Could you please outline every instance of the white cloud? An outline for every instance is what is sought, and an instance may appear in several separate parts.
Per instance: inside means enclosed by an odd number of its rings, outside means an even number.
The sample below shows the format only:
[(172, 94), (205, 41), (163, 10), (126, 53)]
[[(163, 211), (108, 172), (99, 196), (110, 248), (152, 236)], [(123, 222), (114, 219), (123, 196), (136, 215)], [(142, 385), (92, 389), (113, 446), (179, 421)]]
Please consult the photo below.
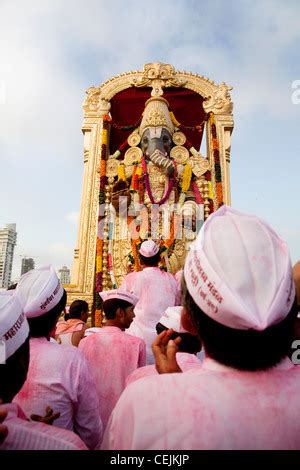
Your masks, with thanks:
[[(299, 17), (300, 7), (298, 0), (286, 2), (271, 0), (241, 1), (226, 2), (222, 0), (207, 2), (176, 0), (154, 0), (145, 8), (142, 1), (90, 0), (86, 6), (69, 0), (26, 0), (2, 0), (0, 6), (0, 114), (0, 154), (1, 176), (0, 199), (3, 203), (1, 210), (1, 223), (18, 222), (21, 253), (36, 254), (43, 263), (50, 262), (59, 267), (64, 264), (70, 266), (75, 245), (76, 204), (79, 209), (82, 172), (83, 168), (81, 124), (82, 118), (81, 104), (84, 98), (84, 89), (102, 82), (119, 73), (142, 68), (145, 63), (156, 61), (171, 63), (178, 69), (198, 73), (218, 82), (224, 81), (235, 88), (232, 93), (236, 125), (232, 141), (241, 143), (232, 152), (259, 145), (260, 141), (255, 132), (255, 140), (248, 132), (249, 124), (259, 131), (262, 115), (271, 121), (276, 135), (290, 122), (298, 123), (300, 107), (291, 104), (291, 82), (300, 79), (298, 65), (295, 59), (300, 33)], [(241, 154), (233, 161), (239, 178), (246, 178), (250, 162), (241, 162)], [(287, 149), (289, 159), (296, 159), (298, 137), (291, 135)], [(272, 156), (280, 162), (283, 156), (272, 147)], [(294, 173), (285, 174), (284, 181), (292, 180), (297, 169), (294, 165)], [(250, 189), (255, 195), (257, 182), (253, 181)], [(291, 181), (289, 200), (297, 201), (291, 193), (293, 189)], [(255, 199), (252, 203), (254, 211), (258, 203)], [(292, 228), (293, 220), (290, 215), (289, 222)], [(3, 103), (3, 89), (6, 97)], [(245, 191), (243, 184), (239, 191)]]

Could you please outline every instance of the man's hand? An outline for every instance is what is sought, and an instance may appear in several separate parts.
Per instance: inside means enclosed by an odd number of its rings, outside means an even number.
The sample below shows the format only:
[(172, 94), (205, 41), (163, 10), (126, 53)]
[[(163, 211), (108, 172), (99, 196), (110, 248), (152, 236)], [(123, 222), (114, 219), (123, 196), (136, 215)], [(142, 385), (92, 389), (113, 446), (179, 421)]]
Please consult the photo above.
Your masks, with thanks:
[(54, 413), (53, 412), (52, 408), (49, 406), (47, 406), (45, 412), (47, 413), (43, 417), (38, 415), (32, 414), (30, 417), (31, 420), (44, 423), (45, 424), (47, 424), (52, 425), (54, 421), (55, 420), (60, 417), (60, 412)]
[[(8, 429), (6, 425), (1, 424), (5, 419), (7, 417), (7, 413), (5, 409), (4, 408), (0, 406), (0, 440), (0, 444), (4, 441), (8, 434)], [(0, 399), (0, 404), (1, 406), (2, 401)]]
[(170, 340), (170, 338), (174, 332), (172, 329), (168, 329), (159, 334), (152, 344), (152, 350), (154, 355), (156, 366), (157, 372), (160, 374), (167, 373), (182, 372), (176, 360), (176, 353), (178, 350), (177, 346), (181, 340), (179, 337), (174, 340)]

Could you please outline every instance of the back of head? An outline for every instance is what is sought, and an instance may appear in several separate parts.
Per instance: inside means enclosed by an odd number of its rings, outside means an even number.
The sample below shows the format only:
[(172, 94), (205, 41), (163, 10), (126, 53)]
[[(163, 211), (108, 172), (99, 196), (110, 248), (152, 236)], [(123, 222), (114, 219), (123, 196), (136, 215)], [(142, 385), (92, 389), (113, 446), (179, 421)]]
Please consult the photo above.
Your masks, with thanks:
[(140, 261), (146, 266), (152, 267), (153, 266), (157, 266), (160, 260), (160, 256), (159, 249), (158, 245), (152, 240), (147, 240), (142, 243), (140, 247), (139, 252)]
[(103, 305), (103, 310), (105, 314), (106, 319), (109, 320), (115, 320), (116, 318), (116, 313), (118, 309), (119, 308), (120, 308), (124, 310), (127, 308), (131, 306), (131, 304), (123, 300), (118, 299), (114, 298), (116, 299), (110, 299), (104, 302)]
[(86, 301), (82, 300), (79, 299), (72, 302), (72, 303), (70, 306), (68, 314), (68, 318), (70, 319), (74, 318), (75, 319), (80, 319), (81, 317), (82, 312), (88, 312), (88, 304)]
[[(230, 329), (230, 344), (226, 345), (227, 350), (235, 347), (232, 336), (243, 339), (245, 350), (247, 338), (251, 338), (251, 342), (255, 341), (251, 349), (255, 348), (258, 357), (260, 353), (266, 357), (265, 351), (258, 351), (257, 342), (259, 338), (268, 337), (270, 342), (264, 342), (267, 349), (272, 343), (272, 338), (282, 341), (283, 348), (277, 344), (275, 348), (280, 354), (267, 354), (270, 360), (266, 362), (261, 358), (262, 369), (274, 364), (285, 354), (289, 325), (281, 338), (281, 325), (289, 324), (287, 318), (292, 309), (295, 297), (295, 289), (292, 277), (292, 269), (287, 245), (267, 224), (257, 217), (241, 213), (223, 205), (219, 210), (212, 214), (204, 224), (186, 259), (184, 274), (187, 289), (184, 295), (185, 303), (195, 323), (199, 325), (199, 333), (206, 349), (219, 349), (211, 337), (208, 342), (202, 335), (208, 329), (203, 326), (203, 322), (210, 325), (213, 330), (222, 331), (221, 337), (225, 338)], [(241, 357), (241, 342), (237, 341), (235, 355)], [(222, 361), (222, 354), (217, 353), (218, 360)], [(239, 368), (243, 368), (243, 358), (239, 363)], [(260, 368), (258, 359), (255, 368)], [(249, 364), (244, 368), (252, 368)]]
[(28, 323), (22, 309), (22, 307), (16, 295), (11, 291), (1, 291), (0, 294), (0, 398), (5, 402), (10, 402), (14, 396), (20, 389), (25, 381), (29, 362), (29, 342), (28, 344), (29, 328)]
[(17, 287), (16, 292), (29, 323), (30, 329), (30, 335), (35, 337), (48, 336), (53, 328), (54, 328), (58, 318), (65, 307), (67, 298), (65, 290), (63, 289), (57, 276), (52, 266), (45, 266), (40, 268), (30, 271), (21, 277)]

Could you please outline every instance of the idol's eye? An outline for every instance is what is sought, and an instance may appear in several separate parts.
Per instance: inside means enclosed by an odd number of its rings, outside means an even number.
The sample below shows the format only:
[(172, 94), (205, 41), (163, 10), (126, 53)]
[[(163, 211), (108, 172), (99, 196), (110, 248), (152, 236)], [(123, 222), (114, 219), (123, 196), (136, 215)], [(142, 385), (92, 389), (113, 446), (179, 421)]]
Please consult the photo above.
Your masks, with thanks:
[(145, 145), (149, 144), (148, 143), (148, 138), (146, 137), (145, 136), (142, 140), (142, 144)]

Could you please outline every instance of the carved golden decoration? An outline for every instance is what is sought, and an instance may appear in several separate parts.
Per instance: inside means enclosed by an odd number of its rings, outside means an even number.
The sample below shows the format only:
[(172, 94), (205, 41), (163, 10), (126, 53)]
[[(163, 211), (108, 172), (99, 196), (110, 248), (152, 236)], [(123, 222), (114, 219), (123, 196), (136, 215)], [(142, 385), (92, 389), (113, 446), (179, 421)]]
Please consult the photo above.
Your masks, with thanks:
[(229, 91), (233, 88), (228, 86), (222, 81), (218, 88), (215, 89), (212, 94), (208, 98), (208, 99), (203, 102), (203, 108), (207, 113), (212, 112), (215, 114), (231, 113), (233, 108)]
[(137, 163), (141, 162), (142, 154), (143, 156), (142, 150), (138, 147), (130, 147), (126, 152), (124, 158), (124, 162), (126, 166), (129, 166), (135, 164), (133, 163)]
[(118, 167), (119, 163), (117, 160), (113, 159), (109, 159), (107, 162), (106, 167), (106, 175), (110, 178), (114, 178), (118, 173)]
[(199, 178), (209, 170), (211, 169), (211, 167), (209, 161), (201, 156), (199, 153), (199, 157), (193, 156), (190, 159), (190, 163), (192, 170), (192, 171), (197, 178)]
[(176, 240), (173, 252), (170, 257), (168, 257), (169, 268), (170, 272), (174, 274), (179, 270), (182, 268), (186, 255), (186, 248), (185, 241), (183, 240)]
[(164, 98), (160, 97), (150, 98), (148, 101), (147, 99), (142, 119), (139, 129), (139, 133), (142, 137), (144, 130), (148, 128), (159, 127), (163, 127), (170, 131), (171, 136), (174, 131), (174, 126), (171, 119), (168, 106), (170, 105)]
[(187, 162), (189, 158), (189, 151), (184, 147), (179, 145), (174, 147), (173, 147), (170, 152), (170, 157), (176, 161), (176, 163), (182, 164)]
[[(220, 162), (222, 170), (224, 202), (230, 204), (230, 182), (229, 178), (230, 152), (230, 136), (233, 128), (232, 105), (230, 94), (231, 88), (223, 83), (219, 85), (206, 77), (196, 74), (184, 71), (175, 70), (171, 64), (145, 64), (143, 71), (132, 71), (123, 73), (108, 80), (100, 86), (89, 88), (86, 93), (86, 97), (83, 104), (84, 115), (83, 132), (90, 131), (90, 142), (89, 153), (85, 145), (83, 184), (78, 239), (72, 272), (72, 283), (77, 287), (68, 287), (68, 295), (70, 299), (82, 298), (88, 299), (90, 306), (93, 302), (93, 296), (95, 277), (95, 264), (99, 201), (99, 175), (101, 147), (102, 122), (102, 116), (109, 113), (111, 99), (120, 92), (133, 86), (140, 87), (146, 86), (152, 88), (151, 96), (156, 97), (162, 96), (165, 88), (172, 87), (182, 87), (194, 91), (204, 98), (203, 108), (207, 112), (213, 111), (220, 145)], [(204, 201), (204, 207), (205, 219), (209, 214), (208, 183), (202, 180), (201, 175), (209, 164), (211, 149), (208, 150), (208, 160), (200, 161), (189, 158), (196, 181)], [(155, 200), (159, 200), (164, 193), (163, 174), (153, 172), (149, 162), (148, 172), (153, 174), (154, 179), (149, 177), (152, 190)], [(184, 242), (180, 240), (175, 243), (175, 254), (168, 259), (169, 264), (173, 272), (177, 270), (176, 266), (180, 267), (185, 255)], [(103, 287), (108, 289), (111, 285), (110, 276), (106, 269), (103, 274)], [(120, 258), (120, 267), (126, 261), (126, 248)], [(108, 252), (108, 242), (106, 238), (103, 244), (105, 258)], [(132, 173), (132, 165), (125, 165), (125, 175)], [(215, 176), (212, 170), (212, 187), (215, 191)], [(174, 199), (174, 191), (171, 192), (172, 202)], [(122, 270), (126, 268), (124, 264)]]
[(151, 95), (157, 97), (163, 95), (163, 87), (182, 87), (185, 85), (185, 81), (177, 78), (175, 70), (173, 66), (169, 64), (154, 63), (152, 64), (146, 64), (144, 67), (143, 74), (140, 78), (135, 78), (131, 81), (131, 85), (138, 87), (144, 87), (151, 86), (152, 90)]
[[(117, 217), (115, 221), (114, 234), (114, 238), (120, 242), (113, 244), (113, 253), (112, 253), (114, 261), (114, 274), (117, 287), (120, 287), (124, 276), (124, 271), (126, 274), (128, 268), (129, 260), (128, 256), (132, 253), (132, 249), (130, 240), (128, 236), (125, 238), (124, 233), (128, 235), (127, 230), (127, 223), (124, 219)], [(122, 233), (122, 237), (120, 237), (120, 233)]]
[(136, 131), (129, 135), (129, 136), (127, 140), (129, 145), (132, 147), (137, 147), (135, 146), (139, 145), (141, 138), (137, 131)]
[(181, 146), (185, 144), (186, 140), (186, 136), (180, 131), (175, 131), (172, 137), (172, 139), (175, 144), (176, 145)]
[(207, 219), (209, 215), (210, 208), (209, 207), (210, 203), (209, 202), (209, 192), (208, 183), (209, 182), (205, 181), (203, 183), (203, 188), (204, 206), (204, 218)]
[(83, 103), (83, 108), (87, 116), (88, 115), (97, 115), (102, 116), (109, 113), (111, 105), (104, 97), (101, 97), (101, 91), (99, 87), (91, 87), (86, 90), (87, 96)]

